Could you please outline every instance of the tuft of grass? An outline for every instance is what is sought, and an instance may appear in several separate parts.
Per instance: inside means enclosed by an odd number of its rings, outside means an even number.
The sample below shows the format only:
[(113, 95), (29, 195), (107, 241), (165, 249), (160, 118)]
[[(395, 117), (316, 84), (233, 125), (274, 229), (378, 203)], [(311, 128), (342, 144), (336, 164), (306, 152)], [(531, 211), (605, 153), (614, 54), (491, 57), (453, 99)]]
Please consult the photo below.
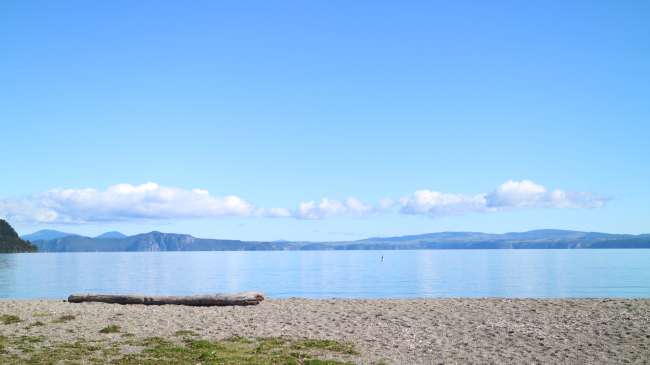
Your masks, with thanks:
[(22, 343), (28, 343), (30, 344), (43, 342), (44, 341), (44, 337), (42, 336), (21, 336), (17, 339)]
[(40, 321), (36, 321), (36, 322), (31, 323), (25, 328), (28, 330), (34, 327), (45, 326), (45, 323), (44, 323)]
[(286, 341), (281, 338), (259, 338), (256, 342), (255, 353), (264, 353), (269, 351), (275, 348), (283, 347)]
[(180, 337), (192, 337), (197, 336), (199, 335), (195, 332), (191, 330), (179, 330), (174, 333), (175, 336)]
[(35, 351), (35, 344), (40, 343), (44, 341), (44, 336), (20, 336), (12, 339), (11, 343), (12, 347), (13, 347), (19, 350), (23, 353), (30, 353)]
[(63, 323), (71, 321), (77, 318), (76, 317), (75, 315), (62, 315), (53, 321), (52, 323)]
[(46, 317), (51, 315), (50, 313), (42, 312), (36, 312), (31, 315), (34, 317)]
[(4, 315), (0, 315), (0, 322), (5, 325), (13, 324), (18, 323), (22, 321), (19, 317), (15, 315), (11, 315), (3, 314)]
[(292, 344), (292, 348), (297, 350), (312, 349), (325, 350), (344, 354), (356, 355), (357, 353), (353, 345), (349, 343), (345, 343), (332, 340), (312, 339), (304, 339), (295, 342)]
[(238, 336), (234, 336), (227, 339), (225, 340), (229, 342), (247, 344), (254, 343), (255, 341), (244, 337)]
[(149, 347), (161, 346), (166, 345), (171, 345), (172, 343), (160, 337), (150, 337), (142, 340), (139, 343), (140, 346)]
[(15, 341), (10, 341), (9, 346), (22, 350), (21, 357), (15, 354), (7, 355), (0, 355), (0, 362), (11, 364), (56, 364), (63, 363), (67, 364), (72, 363), (105, 363), (103, 356), (102, 358), (101, 347), (96, 345), (92, 345), (82, 341), (78, 341), (73, 343), (62, 343), (50, 346), (34, 347), (30, 348), (29, 351), (23, 351)]
[(100, 330), (99, 332), (105, 334), (116, 333), (120, 332), (121, 327), (117, 325), (110, 325)]

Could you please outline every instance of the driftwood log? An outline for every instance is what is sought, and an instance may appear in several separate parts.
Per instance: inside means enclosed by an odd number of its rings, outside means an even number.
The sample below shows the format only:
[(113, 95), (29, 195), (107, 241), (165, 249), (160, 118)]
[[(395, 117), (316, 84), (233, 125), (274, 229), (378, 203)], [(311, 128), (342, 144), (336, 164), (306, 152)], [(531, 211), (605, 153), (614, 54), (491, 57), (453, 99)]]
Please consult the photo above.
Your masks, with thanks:
[(244, 293), (204, 295), (186, 296), (153, 296), (131, 295), (93, 294), (73, 294), (68, 297), (68, 302), (72, 303), (93, 302), (98, 302), (114, 304), (131, 304), (154, 305), (175, 305), (198, 306), (239, 306), (256, 305), (265, 299), (263, 294), (255, 292), (242, 292)]

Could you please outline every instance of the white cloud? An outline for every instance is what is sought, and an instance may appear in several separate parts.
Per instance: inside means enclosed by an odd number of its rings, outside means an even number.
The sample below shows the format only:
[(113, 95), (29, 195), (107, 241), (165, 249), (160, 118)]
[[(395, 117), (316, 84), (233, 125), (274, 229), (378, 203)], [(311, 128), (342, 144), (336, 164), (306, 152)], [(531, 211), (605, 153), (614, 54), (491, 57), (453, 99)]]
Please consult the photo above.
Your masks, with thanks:
[(0, 218), (5, 218), (20, 221), (52, 222), (56, 221), (57, 217), (57, 213), (54, 211), (40, 206), (34, 202), (29, 200), (9, 199), (0, 200)]
[(487, 207), (500, 209), (521, 208), (595, 208), (600, 207), (605, 203), (605, 199), (591, 193), (581, 192), (568, 192), (558, 189), (550, 191), (545, 187), (528, 180), (515, 181), (509, 180), (501, 185), (493, 192), (486, 195), (486, 199)]
[(301, 219), (322, 219), (335, 216), (347, 215), (362, 216), (374, 213), (378, 211), (378, 208), (364, 203), (358, 199), (351, 197), (342, 202), (325, 198), (323, 198), (318, 204), (314, 201), (302, 202), (299, 204), (298, 208), (294, 213), (294, 217)]
[(400, 199), (401, 208), (401, 212), (405, 214), (420, 215), (427, 215), (433, 217), (464, 214), (465, 213), (475, 211), (483, 211), (485, 208), (485, 195), (476, 195), (472, 196), (468, 195), (443, 193), (429, 190), (419, 190), (411, 195)]
[(0, 216), (19, 221), (45, 223), (77, 223), (113, 221), (215, 218), (231, 216), (242, 217), (290, 218), (303, 219), (323, 219), (338, 216), (369, 216), (392, 210), (397, 206), (402, 214), (436, 217), (464, 214), (474, 212), (491, 212), (516, 209), (539, 208), (596, 208), (604, 205), (605, 199), (592, 193), (552, 190), (528, 180), (515, 181), (509, 180), (489, 193), (471, 195), (439, 192), (430, 190), (419, 190), (398, 200), (388, 198), (380, 200), (377, 204), (367, 204), (352, 196), (342, 201), (324, 198), (319, 201), (301, 202), (295, 210), (284, 208), (260, 208), (235, 195), (214, 196), (204, 189), (186, 189), (161, 186), (152, 182), (139, 185), (121, 184), (110, 186), (105, 190), (87, 189), (54, 189), (22, 199), (0, 199)]
[(386, 210), (391, 208), (395, 205), (395, 201), (393, 199), (389, 198), (384, 198), (380, 200), (378, 205), (379, 205), (380, 210)]
[(292, 217), (292, 211), (286, 208), (271, 208), (269, 209), (262, 209), (258, 211), (258, 215), (265, 217), (276, 218), (283, 218)]
[(547, 190), (545, 187), (528, 180), (515, 181), (510, 180), (500, 185), (494, 192), (486, 194), (486, 205), (492, 207), (505, 207), (516, 208), (533, 207), (537, 206), (544, 201), (547, 195)]
[(0, 202), (0, 214), (14, 219), (50, 223), (76, 223), (148, 219), (175, 219), (232, 216), (249, 216), (258, 214), (258, 209), (238, 196), (231, 195), (222, 197), (211, 196), (208, 191), (197, 189), (189, 190), (161, 186), (155, 183), (148, 183), (140, 185), (120, 184), (111, 186), (103, 191), (92, 189), (54, 189), (25, 199)]
[(595, 208), (603, 206), (606, 200), (601, 197), (591, 193), (581, 192), (568, 192), (558, 189), (550, 191), (545, 187), (528, 180), (515, 181), (509, 180), (498, 187), (493, 192), (473, 195), (443, 193), (429, 190), (421, 190), (400, 199), (402, 214), (425, 215), (432, 217), (455, 215), (477, 212), (490, 212), (528, 208)]

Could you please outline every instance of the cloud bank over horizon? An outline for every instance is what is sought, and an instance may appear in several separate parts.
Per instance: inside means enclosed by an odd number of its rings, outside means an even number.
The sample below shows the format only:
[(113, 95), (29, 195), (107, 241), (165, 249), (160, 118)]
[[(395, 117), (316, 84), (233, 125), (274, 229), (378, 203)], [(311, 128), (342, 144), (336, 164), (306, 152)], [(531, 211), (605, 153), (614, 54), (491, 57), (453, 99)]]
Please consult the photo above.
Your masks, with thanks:
[(107, 222), (238, 217), (290, 218), (314, 220), (345, 216), (356, 217), (367, 217), (394, 211), (407, 215), (419, 215), (435, 218), (473, 213), (486, 213), (522, 209), (589, 209), (602, 207), (607, 200), (597, 194), (586, 192), (571, 192), (558, 189), (550, 190), (529, 180), (508, 180), (489, 193), (471, 194), (447, 193), (423, 189), (398, 199), (386, 198), (375, 204), (366, 203), (355, 197), (339, 200), (326, 198), (299, 203), (295, 209), (279, 207), (271, 208), (258, 207), (237, 195), (213, 196), (206, 190), (162, 186), (152, 182), (139, 185), (123, 184), (113, 185), (104, 190), (88, 188), (78, 189), (54, 189), (22, 198), (0, 198), (0, 217), (30, 223), (77, 224)]
[(545, 187), (528, 180), (515, 181), (509, 180), (490, 193), (472, 195), (444, 193), (430, 190), (419, 190), (411, 195), (400, 199), (401, 208), (400, 212), (404, 214), (419, 215), (426, 215), (433, 218), (454, 215), (458, 215), (470, 213), (483, 213), (530, 208), (551, 208), (558, 209), (577, 208), (588, 209), (603, 207), (607, 199), (592, 193), (584, 192), (569, 192), (557, 189), (550, 191)]

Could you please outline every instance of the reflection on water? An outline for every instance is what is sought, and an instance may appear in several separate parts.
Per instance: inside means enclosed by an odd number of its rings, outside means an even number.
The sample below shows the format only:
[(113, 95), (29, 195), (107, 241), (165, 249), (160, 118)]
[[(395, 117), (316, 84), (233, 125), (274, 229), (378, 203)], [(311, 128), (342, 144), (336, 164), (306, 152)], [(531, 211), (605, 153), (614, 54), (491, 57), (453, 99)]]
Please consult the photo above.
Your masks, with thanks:
[(15, 266), (15, 262), (16, 254), (0, 254), (0, 298), (6, 298), (10, 297), (10, 293), (13, 293), (15, 290), (15, 277), (16, 271)]
[(281, 251), (259, 252), (178, 252), (138, 253), (66, 253), (0, 254), (0, 298), (64, 298), (75, 292), (170, 294), (176, 295), (251, 290), (261, 291), (272, 297), (296, 296), (317, 298), (338, 297), (374, 298), (383, 297), (650, 297), (650, 250), (422, 250), (418, 251)]

